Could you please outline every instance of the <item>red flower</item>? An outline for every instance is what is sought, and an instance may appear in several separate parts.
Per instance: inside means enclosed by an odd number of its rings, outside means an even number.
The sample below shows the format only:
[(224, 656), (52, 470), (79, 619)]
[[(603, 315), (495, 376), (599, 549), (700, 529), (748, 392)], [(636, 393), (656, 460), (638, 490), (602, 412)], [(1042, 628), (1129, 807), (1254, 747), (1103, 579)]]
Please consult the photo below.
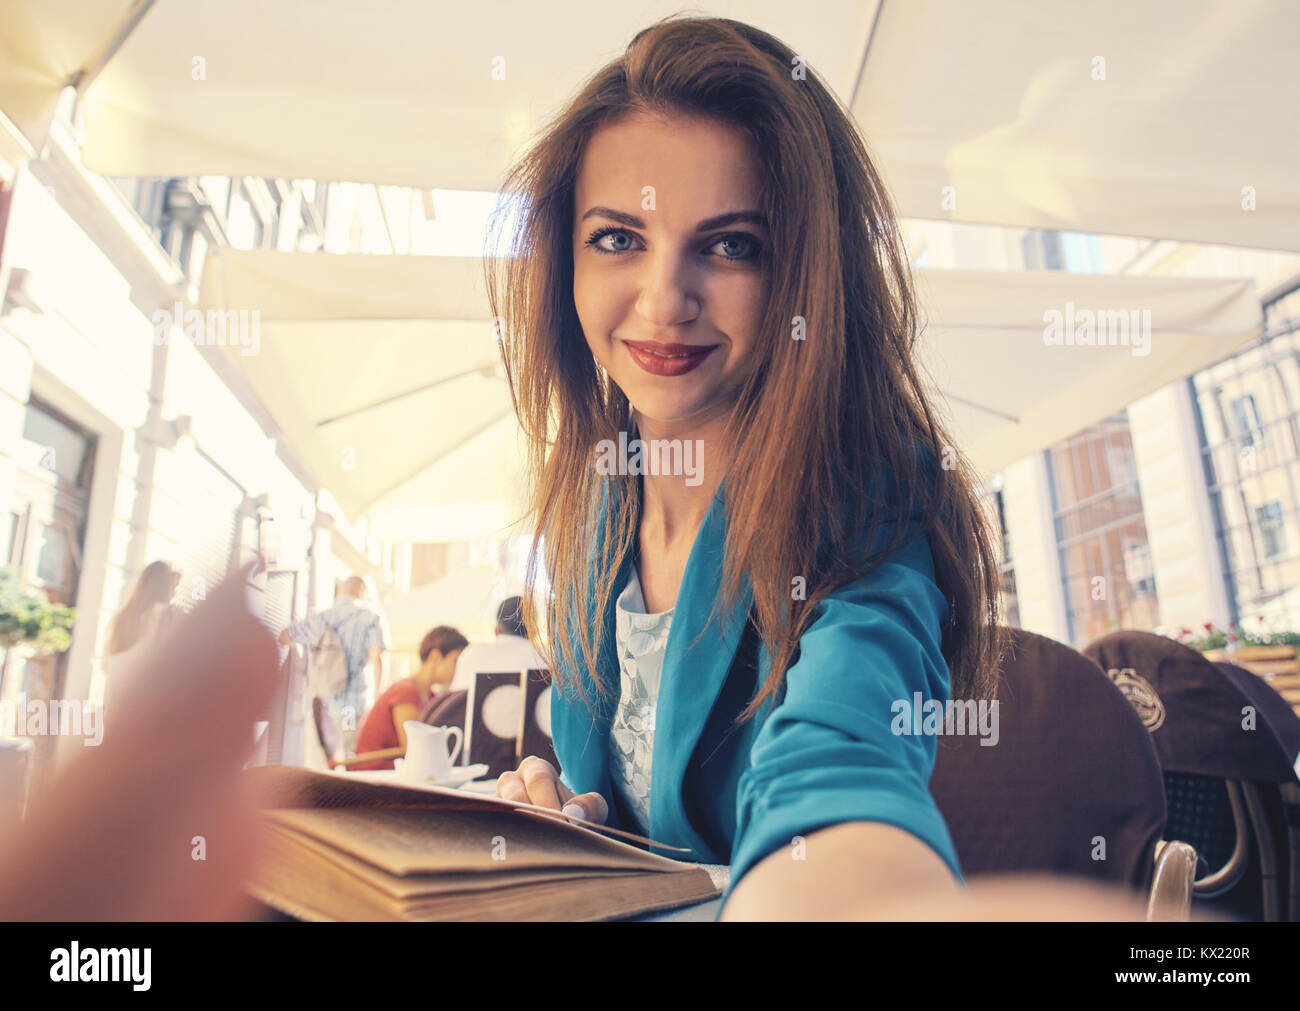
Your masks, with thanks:
[(1231, 621), (1227, 624), (1229, 629), (1234, 629), (1237, 627), (1237, 623), (1235, 621)]
[(1212, 622), (1206, 621), (1203, 626), (1207, 632), (1212, 631)]
[(1180, 631), (1180, 637), (1189, 636), (1193, 634), (1191, 629), (1184, 627)]

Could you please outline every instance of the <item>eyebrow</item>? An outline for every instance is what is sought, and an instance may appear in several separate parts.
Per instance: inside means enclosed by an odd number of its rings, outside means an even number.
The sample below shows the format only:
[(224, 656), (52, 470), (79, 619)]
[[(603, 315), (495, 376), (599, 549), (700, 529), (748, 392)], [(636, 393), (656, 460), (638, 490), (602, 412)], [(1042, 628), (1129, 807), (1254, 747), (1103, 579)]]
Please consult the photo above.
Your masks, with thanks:
[[(760, 212), (753, 210), (744, 210), (725, 213), (700, 221), (696, 228), (696, 232), (703, 232), (738, 223), (748, 223), (767, 228), (767, 221)], [(647, 228), (644, 220), (633, 215), (603, 206), (592, 206), (581, 216), (580, 222), (595, 216), (603, 216), (630, 227), (642, 229)]]

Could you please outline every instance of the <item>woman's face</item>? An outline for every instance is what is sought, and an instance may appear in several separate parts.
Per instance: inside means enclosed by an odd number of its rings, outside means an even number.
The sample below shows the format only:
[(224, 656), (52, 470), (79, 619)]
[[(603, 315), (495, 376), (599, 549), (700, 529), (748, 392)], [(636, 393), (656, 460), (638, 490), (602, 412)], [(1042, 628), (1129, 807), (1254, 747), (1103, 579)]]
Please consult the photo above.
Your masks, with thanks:
[(664, 424), (699, 423), (727, 413), (756, 358), (757, 331), (765, 288), (763, 261), (768, 255), (768, 232), (759, 212), (760, 180), (752, 146), (742, 132), (713, 121), (675, 116), (667, 120), (638, 115), (598, 130), (587, 145), (576, 186), (574, 233), (574, 297), (583, 332), (593, 354), (642, 417)]

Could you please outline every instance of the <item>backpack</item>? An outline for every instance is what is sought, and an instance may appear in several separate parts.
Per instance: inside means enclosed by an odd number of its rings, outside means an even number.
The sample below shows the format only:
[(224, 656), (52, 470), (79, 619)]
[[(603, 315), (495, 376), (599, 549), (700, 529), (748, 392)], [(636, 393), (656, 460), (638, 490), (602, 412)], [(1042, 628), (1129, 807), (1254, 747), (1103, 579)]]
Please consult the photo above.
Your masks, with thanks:
[(312, 694), (327, 699), (337, 696), (347, 688), (350, 681), (345, 651), (341, 640), (334, 628), (325, 626), (309, 651), (307, 674), (308, 691)]

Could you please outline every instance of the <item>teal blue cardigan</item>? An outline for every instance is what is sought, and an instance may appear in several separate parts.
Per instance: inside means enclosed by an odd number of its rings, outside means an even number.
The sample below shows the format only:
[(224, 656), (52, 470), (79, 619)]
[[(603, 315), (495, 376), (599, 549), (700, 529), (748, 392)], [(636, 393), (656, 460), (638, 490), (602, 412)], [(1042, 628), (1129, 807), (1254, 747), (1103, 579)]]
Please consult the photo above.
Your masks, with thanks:
[[(770, 672), (770, 657), (744, 621), (753, 588), (746, 577), (736, 609), (720, 623), (709, 615), (720, 590), (725, 523), (723, 482), (695, 538), (677, 597), (662, 669), (653, 738), (649, 838), (690, 851), (659, 851), (677, 859), (731, 864), (731, 882), (723, 901), (751, 868), (769, 854), (822, 827), (859, 820), (889, 823), (909, 832), (934, 849), (961, 883), (961, 872), (948, 829), (928, 790), (937, 745), (934, 736), (894, 735), (895, 700), (948, 700), (951, 682), (939, 641), (948, 605), (935, 583), (929, 541), (911, 516), (912, 537), (868, 577), (843, 588), (817, 606), (815, 619), (802, 635), (796, 660), (787, 670), (783, 692), (746, 724), (732, 724)], [(591, 707), (572, 692), (552, 691), (552, 735), (563, 782), (576, 793), (599, 792), (608, 804), (610, 826), (636, 831), (611, 786), (608, 739), (621, 680), (615, 642), (615, 597), (628, 578), (633, 558), (624, 556), (609, 605), (596, 670), (569, 674), (584, 681)], [(610, 699), (602, 704), (595, 692), (595, 677), (610, 687)], [(609, 483), (602, 494), (601, 512), (608, 508)]]

